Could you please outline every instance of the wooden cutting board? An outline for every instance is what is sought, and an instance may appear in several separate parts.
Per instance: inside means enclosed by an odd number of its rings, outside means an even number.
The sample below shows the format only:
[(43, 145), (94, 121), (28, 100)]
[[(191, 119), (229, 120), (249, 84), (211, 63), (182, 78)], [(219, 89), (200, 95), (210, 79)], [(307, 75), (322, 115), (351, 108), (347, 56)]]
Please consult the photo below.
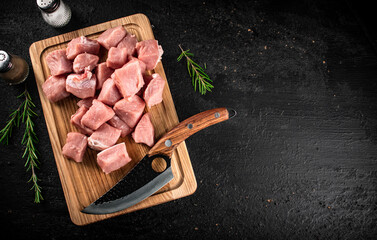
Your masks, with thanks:
[[(78, 108), (76, 104), (79, 99), (73, 96), (52, 104), (45, 96), (42, 90), (42, 85), (50, 74), (45, 58), (48, 53), (57, 49), (65, 49), (70, 40), (82, 35), (95, 40), (101, 33), (107, 29), (121, 25), (129, 32), (136, 35), (139, 41), (143, 40), (154, 39), (149, 19), (143, 14), (133, 15), (60, 35), (33, 43), (30, 48), (30, 55), (46, 123), (61, 183), (72, 222), (77, 225), (84, 225), (134, 211), (160, 204), (189, 195), (195, 192), (197, 185), (187, 149), (184, 141), (175, 151), (172, 158), (173, 180), (156, 193), (138, 204), (117, 213), (102, 215), (93, 215), (81, 213), (81, 210), (101, 196), (130, 171), (147, 152), (149, 148), (142, 144), (135, 143), (131, 137), (120, 138), (118, 142), (125, 142), (130, 157), (134, 160), (122, 168), (109, 174), (103, 173), (96, 161), (96, 151), (89, 149), (86, 152), (82, 163), (77, 163), (64, 157), (61, 150), (65, 143), (67, 132), (78, 131), (70, 122), (70, 116), (75, 113)], [(152, 122), (155, 128), (155, 136), (157, 140), (179, 122), (167, 81), (163, 94), (163, 102), (149, 109), (146, 107), (145, 111), (150, 112)], [(161, 61), (151, 73), (157, 72), (166, 80), (165, 74)], [(101, 47), (100, 62), (105, 62), (108, 52)]]

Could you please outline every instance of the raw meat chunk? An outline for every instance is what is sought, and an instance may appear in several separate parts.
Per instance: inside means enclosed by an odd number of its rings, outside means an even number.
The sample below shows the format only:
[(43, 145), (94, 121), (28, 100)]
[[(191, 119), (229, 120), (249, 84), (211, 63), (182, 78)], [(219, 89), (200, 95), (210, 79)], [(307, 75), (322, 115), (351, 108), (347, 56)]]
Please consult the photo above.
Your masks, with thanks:
[(46, 57), (46, 62), (50, 70), (50, 74), (54, 76), (72, 72), (72, 62), (67, 59), (66, 54), (66, 50), (64, 49), (61, 49), (50, 52)]
[(98, 97), (98, 100), (108, 105), (113, 106), (118, 100), (122, 98), (115, 84), (113, 79), (109, 78), (104, 83), (100, 93)]
[(129, 156), (126, 147), (125, 143), (123, 142), (106, 149), (101, 152), (97, 154), (97, 162), (103, 172), (107, 174), (120, 168), (124, 166), (132, 160)]
[(112, 47), (116, 47), (121, 40), (126, 36), (127, 32), (123, 27), (124, 26), (119, 26), (107, 30), (102, 33), (98, 38), (97, 40), (101, 45), (107, 49), (109, 49)]
[(128, 98), (133, 96), (134, 95), (143, 87), (144, 83), (144, 82), (141, 70), (140, 64), (138, 61), (134, 61), (128, 63), (121, 68), (114, 71), (114, 81), (119, 91), (124, 98)]
[(66, 77), (64, 76), (51, 76), (43, 83), (42, 88), (44, 93), (48, 99), (52, 102), (56, 102), (69, 96), (71, 94), (66, 91)]
[(152, 79), (147, 86), (143, 94), (143, 98), (149, 108), (153, 106), (162, 102), (162, 96), (165, 84), (165, 80), (161, 78), (161, 77), (158, 73), (154, 73), (153, 75), (152, 73)]
[(150, 119), (150, 115), (149, 113), (145, 113), (140, 120), (132, 134), (132, 137), (136, 143), (143, 143), (151, 147), (154, 145), (154, 128), (152, 123)]
[(139, 96), (135, 95), (133, 97), (129, 98), (125, 98), (117, 102), (114, 106), (114, 110), (117, 116), (127, 124), (130, 128), (134, 128), (137, 123), (142, 115), (145, 107), (145, 103)]
[(129, 64), (131, 61), (131, 63), (135, 61), (138, 61), (140, 65), (141, 69), (142, 74), (143, 73), (146, 72), (147, 68), (146, 70), (146, 64), (142, 61), (135, 57), (129, 55), (128, 60)]
[(98, 64), (95, 70), (95, 73), (97, 78), (97, 82), (96, 89), (101, 89), (104, 82), (113, 74), (114, 70), (106, 66), (106, 62), (104, 62), (99, 64)]
[(87, 147), (87, 137), (84, 135), (80, 133), (75, 132), (71, 132), (67, 134), (66, 142), (62, 149), (62, 153), (64, 156), (77, 162), (82, 162), (85, 151)]
[(70, 120), (71, 124), (77, 127), (80, 132), (86, 135), (91, 135), (93, 132), (94, 131), (89, 128), (88, 128), (81, 124), (81, 120), (83, 116), (88, 110), (88, 108), (84, 105), (80, 107), (79, 108), (76, 112), (76, 113), (72, 115)]
[(77, 55), (73, 63), (73, 69), (75, 73), (79, 73), (84, 72), (85, 68), (86, 69), (90, 71), (94, 69), (96, 67), (99, 60), (99, 57), (96, 55), (91, 54), (87, 53), (82, 53), (78, 55)]
[(127, 50), (127, 54), (129, 55), (133, 55), (135, 51), (136, 45), (138, 41), (135, 35), (128, 33), (119, 43), (117, 46), (117, 48), (126, 48)]
[(88, 97), (90, 98), (86, 98), (81, 100), (77, 102), (77, 106), (79, 107), (84, 106), (89, 109), (91, 107), (93, 99), (96, 99), (93, 97)]
[(90, 39), (84, 36), (80, 36), (80, 37), (72, 39), (68, 44), (67, 46), (66, 53), (68, 59), (73, 60), (78, 54), (83, 53), (88, 53), (98, 55), (100, 48), (100, 47), (99, 43), (95, 40)]
[(144, 74), (143, 77), (144, 82), (144, 86), (141, 88), (137, 94), (138, 96), (143, 97), (144, 92), (146, 88), (149, 84), (152, 79), (153, 79), (152, 75), (150, 75)]
[(113, 127), (106, 123), (103, 123), (88, 139), (88, 143), (89, 147), (95, 150), (101, 151), (112, 146), (116, 143), (119, 138), (121, 134), (121, 130), (118, 129)]
[(103, 124), (112, 118), (115, 114), (112, 108), (99, 101), (95, 98), (92, 103), (92, 105), (89, 109), (84, 115), (81, 120), (81, 124), (92, 129), (92, 130), (96, 130)]
[(108, 56), (106, 62), (106, 66), (113, 69), (117, 69), (122, 67), (127, 62), (128, 58), (127, 49), (125, 48), (121, 48), (111, 47), (108, 52)]
[(113, 118), (108, 121), (109, 124), (114, 127), (120, 130), (121, 130), (121, 137), (124, 137), (131, 133), (133, 129), (131, 128), (123, 121), (116, 115), (114, 115)]
[(69, 74), (66, 80), (66, 90), (71, 93), (77, 97), (82, 99), (90, 97), (94, 97), (95, 94), (96, 78), (95, 74), (87, 70), (82, 74)]
[(163, 53), (162, 47), (159, 45), (157, 40), (152, 39), (150, 40), (145, 40), (137, 43), (136, 47), (136, 51), (139, 59), (145, 63), (146, 65), (146, 69), (149, 70), (153, 70), (161, 59), (161, 57)]

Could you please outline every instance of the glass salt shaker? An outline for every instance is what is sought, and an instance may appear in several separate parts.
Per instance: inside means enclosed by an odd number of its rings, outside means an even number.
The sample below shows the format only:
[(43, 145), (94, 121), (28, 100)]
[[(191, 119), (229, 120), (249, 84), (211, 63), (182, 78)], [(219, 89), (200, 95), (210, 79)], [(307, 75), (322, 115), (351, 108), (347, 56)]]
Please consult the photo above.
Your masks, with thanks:
[(71, 14), (71, 9), (61, 0), (36, 0), (37, 4), (41, 12), (43, 19), (50, 25), (57, 28), (62, 27), (68, 24), (71, 18), (72, 12)]
[(10, 85), (12, 85), (19, 84), (25, 81), (29, 74), (29, 67), (26, 61), (22, 58), (16, 55), (8, 54), (6, 51), (0, 50), (0, 78), (4, 80)]

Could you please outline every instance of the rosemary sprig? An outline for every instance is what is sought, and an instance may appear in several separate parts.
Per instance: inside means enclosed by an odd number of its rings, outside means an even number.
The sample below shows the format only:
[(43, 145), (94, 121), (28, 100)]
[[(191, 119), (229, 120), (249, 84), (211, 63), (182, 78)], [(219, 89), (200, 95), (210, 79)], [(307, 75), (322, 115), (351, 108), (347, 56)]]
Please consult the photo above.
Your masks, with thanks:
[(204, 64), (204, 69), (198, 64), (191, 59), (194, 55), (193, 53), (189, 52), (191, 50), (183, 50), (183, 48), (179, 45), (180, 50), (181, 48), (181, 53), (177, 59), (178, 63), (184, 56), (186, 58), (187, 62), (187, 69), (192, 81), (192, 84), (196, 92), (197, 88), (199, 92), (203, 95), (207, 93), (207, 91), (211, 91), (211, 89), (215, 87), (210, 83), (213, 82), (210, 78), (204, 71), (205, 68), (206, 70), (206, 64)]
[(35, 104), (33, 103), (30, 95), (26, 89), (23, 94), (25, 97), (23, 112), (21, 114), (22, 121), (25, 125), (25, 130), (23, 138), (21, 142), (25, 147), (25, 151), (21, 158), (26, 158), (25, 166), (27, 171), (31, 170), (32, 174), (28, 182), (32, 182), (33, 184), (31, 190), (34, 190), (35, 196), (34, 203), (39, 203), (43, 198), (41, 194), (41, 188), (38, 184), (39, 180), (35, 172), (35, 168), (38, 168), (39, 160), (37, 156), (38, 150), (34, 147), (38, 141), (37, 135), (34, 130), (34, 124), (31, 117), (38, 115), (32, 110), (35, 108)]
[(34, 129), (34, 123), (31, 117), (38, 116), (33, 110), (35, 107), (35, 105), (32, 101), (31, 97), (26, 89), (18, 98), (24, 97), (25, 99), (20, 105), (14, 112), (10, 114), (10, 118), (7, 122), (5, 127), (0, 131), (0, 142), (7, 145), (8, 141), (11, 136), (13, 127), (19, 127), (20, 121), (25, 124), (25, 131), (21, 143), (25, 148), (22, 158), (26, 158), (25, 166), (27, 171), (31, 171), (31, 176), (28, 182), (34, 183), (30, 190), (34, 190), (35, 195), (34, 202), (39, 204), (43, 198), (41, 194), (41, 188), (38, 184), (39, 179), (36, 174), (36, 168), (38, 168), (39, 161), (37, 156), (38, 152), (35, 146), (37, 144), (38, 140), (37, 136)]
[(0, 142), (6, 145), (8, 145), (9, 141), (10, 136), (11, 138), (13, 127), (19, 127), (20, 117), (20, 111), (22, 104), (16, 109), (16, 110), (9, 115), (9, 119), (10, 118), (6, 123), (6, 126), (1, 130), (0, 131)]

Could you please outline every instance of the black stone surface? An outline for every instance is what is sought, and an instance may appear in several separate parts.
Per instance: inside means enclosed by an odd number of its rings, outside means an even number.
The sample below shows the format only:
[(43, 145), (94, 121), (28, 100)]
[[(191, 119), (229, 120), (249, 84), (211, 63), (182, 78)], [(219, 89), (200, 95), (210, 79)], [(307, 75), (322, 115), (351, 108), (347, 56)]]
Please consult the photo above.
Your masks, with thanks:
[[(75, 226), (70, 220), (53, 155), (32, 70), (27, 81), (27, 86), (37, 106), (36, 128), (40, 141), (38, 146), (41, 164), (37, 173), (41, 180), (44, 200), (41, 204), (33, 204), (33, 194), (28, 183), (30, 172), (25, 172), (24, 161), (21, 157), (23, 148), (20, 144), (23, 128), (15, 132), (8, 146), (0, 145), (0, 216), (3, 236), (10, 236), (15, 239), (280, 239), (372, 239), (377, 237), (377, 75), (375, 17), (371, 3), (366, 1), (206, 1), (104, 1), (81, 1), (65, 0), (75, 14), (70, 25), (62, 29), (54, 29), (44, 22), (34, 1), (0, 1), (0, 48), (24, 57), (31, 66), (28, 50), (32, 42), (136, 13), (144, 13), (149, 17), (156, 38), (164, 48), (163, 63), (180, 121), (203, 110), (219, 107), (233, 107), (239, 114), (231, 120), (211, 127), (193, 136), (186, 141), (199, 187), (194, 195), (154, 207), (82, 227)], [(202, 96), (193, 90), (184, 64), (175, 62), (179, 53), (178, 43), (195, 53), (196, 61), (207, 65), (207, 72), (213, 78), (215, 87), (212, 93)], [(16, 97), (23, 91), (24, 85), (10, 87), (0, 82), (0, 125), (4, 126), (9, 113), (21, 103)]]

